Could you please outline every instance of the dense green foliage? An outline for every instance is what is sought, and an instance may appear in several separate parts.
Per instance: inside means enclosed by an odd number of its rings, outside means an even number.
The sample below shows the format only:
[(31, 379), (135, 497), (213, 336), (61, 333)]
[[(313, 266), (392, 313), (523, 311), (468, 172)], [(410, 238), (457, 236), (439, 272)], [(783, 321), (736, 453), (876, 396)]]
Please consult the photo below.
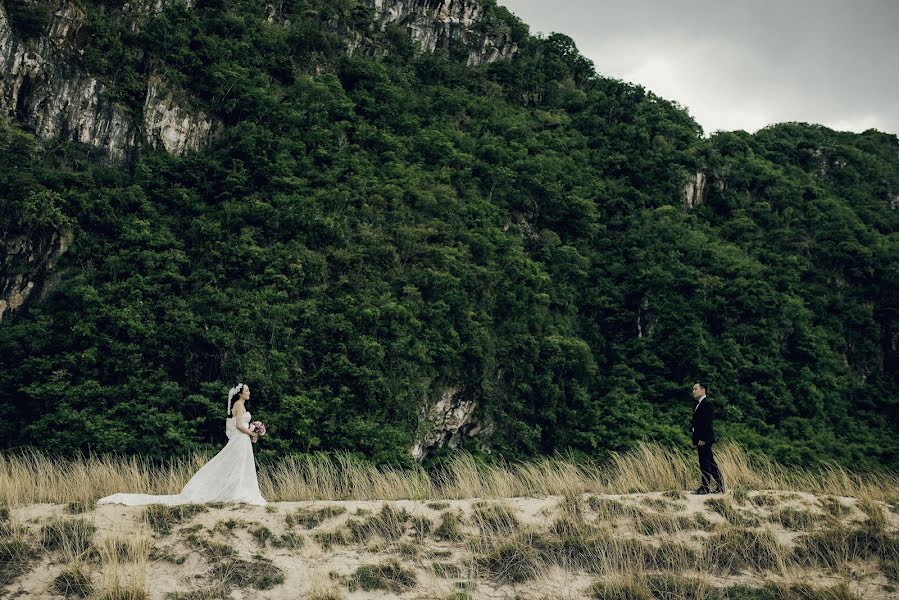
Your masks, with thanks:
[(7, 16), (18, 34), (26, 39), (39, 37), (44, 31), (50, 21), (50, 7), (44, 4), (22, 0), (5, 0), (4, 6)]
[[(256, 453), (264, 460), (286, 453), (347, 449), (383, 462), (408, 463), (421, 407), (453, 383), (480, 399), (479, 418), (496, 426), (488, 441), (496, 454), (517, 458), (566, 450), (596, 456), (646, 438), (688, 445), (692, 382), (704, 379), (720, 408), (716, 431), (788, 462), (809, 464), (820, 457), (858, 466), (898, 465), (896, 324), (899, 307), (899, 215), (891, 204), (899, 193), (899, 139), (873, 130), (854, 135), (807, 124), (774, 125), (756, 133), (718, 132), (707, 139), (684, 109), (637, 86), (598, 76), (565, 35), (529, 36), (525, 25), (491, 2), (487, 27), (508, 27), (523, 48), (517, 59), (471, 68), (458, 48), (419, 55), (401, 30), (372, 31), (366, 11), (354, 2), (284, 2), (289, 25), (265, 22), (262, 1), (199, 0), (193, 11), (172, 5), (133, 34), (98, 0), (87, 4), (95, 34), (82, 59), (117, 98), (139, 111), (148, 73), (163, 73), (228, 126), (209, 150), (178, 157), (146, 149), (127, 170), (93, 161), (88, 150), (62, 141), (45, 149), (8, 121), (0, 129), (0, 224), (4, 238), (70, 228), (75, 238), (41, 297), (0, 321), (0, 396), (7, 409), (0, 431), (5, 448), (32, 445), (51, 451), (115, 451), (161, 457), (221, 441), (227, 389), (239, 380), (253, 387), (248, 409), (270, 427)], [(385, 56), (346, 55), (329, 19), (366, 33)], [(709, 175), (707, 200), (691, 210), (683, 206), (682, 186), (698, 170)]]

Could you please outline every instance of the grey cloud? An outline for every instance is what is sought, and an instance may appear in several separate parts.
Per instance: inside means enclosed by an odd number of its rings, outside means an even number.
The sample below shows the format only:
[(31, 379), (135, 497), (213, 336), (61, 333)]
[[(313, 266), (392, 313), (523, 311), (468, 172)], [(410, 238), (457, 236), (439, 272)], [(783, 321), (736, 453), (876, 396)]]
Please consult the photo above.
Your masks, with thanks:
[(895, 107), (899, 91), (899, 3), (895, 0), (860, 0), (840, 3), (834, 0), (726, 1), (691, 0), (676, 2), (661, 0), (588, 2), (581, 0), (499, 0), (506, 7), (530, 25), (532, 33), (558, 31), (572, 37), (583, 54), (592, 60), (601, 74), (636, 83), (686, 107), (707, 133), (717, 129), (754, 131), (774, 122), (799, 121), (818, 123), (840, 130), (860, 131), (870, 128), (899, 133), (899, 112)]

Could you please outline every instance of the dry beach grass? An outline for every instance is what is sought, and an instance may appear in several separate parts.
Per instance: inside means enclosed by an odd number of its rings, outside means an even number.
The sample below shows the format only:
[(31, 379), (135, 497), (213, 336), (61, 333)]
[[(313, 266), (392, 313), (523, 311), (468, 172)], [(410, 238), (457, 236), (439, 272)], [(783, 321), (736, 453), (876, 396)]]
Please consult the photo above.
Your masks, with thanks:
[[(522, 463), (483, 465), (464, 453), (457, 454), (439, 474), (429, 474), (422, 469), (381, 468), (343, 456), (308, 455), (286, 458), (270, 469), (260, 469), (259, 478), (263, 494), (269, 501), (336, 500), (373, 500), (531, 497), (549, 495), (568, 496), (586, 492), (611, 494), (690, 489), (696, 486), (697, 472), (695, 453), (644, 442), (631, 452), (617, 454), (605, 463), (578, 463), (555, 456)], [(38, 453), (26, 452), (13, 455), (0, 454), (0, 498), (8, 505), (39, 503), (93, 502), (97, 498), (119, 491), (165, 494), (177, 493), (208, 457), (198, 454), (172, 462), (162, 469), (136, 457), (123, 458), (110, 456), (69, 459), (51, 458)], [(835, 464), (816, 469), (787, 468), (735, 444), (720, 444), (715, 455), (731, 489), (797, 490), (812, 493), (894, 500), (899, 493), (899, 474), (887, 472), (857, 474)]]
[(694, 456), (647, 443), (604, 464), (583, 465), (556, 458), (521, 464), (486, 466), (459, 454), (440, 474), (375, 468), (343, 457), (292, 459), (259, 474), (269, 507), (222, 504), (148, 507), (94, 506), (95, 498), (118, 490), (176, 493), (202, 461), (197, 456), (160, 470), (132, 459), (93, 458), (60, 462), (35, 454), (0, 457), (0, 596), (121, 599), (314, 598), (606, 598), (791, 599), (892, 598), (899, 593), (899, 487), (893, 473), (854, 474), (833, 465), (816, 471), (788, 470), (733, 445), (722, 445), (718, 457), (732, 491), (725, 495), (696, 496), (685, 493), (695, 482)]

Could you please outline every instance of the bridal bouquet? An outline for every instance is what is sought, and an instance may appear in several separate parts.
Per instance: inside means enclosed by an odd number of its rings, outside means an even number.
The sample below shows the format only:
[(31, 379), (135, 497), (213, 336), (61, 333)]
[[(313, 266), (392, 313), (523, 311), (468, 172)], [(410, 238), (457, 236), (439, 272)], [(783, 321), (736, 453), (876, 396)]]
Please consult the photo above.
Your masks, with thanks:
[(260, 421), (254, 421), (249, 424), (248, 428), (251, 432), (256, 433), (260, 436), (265, 435), (266, 427), (264, 423)]

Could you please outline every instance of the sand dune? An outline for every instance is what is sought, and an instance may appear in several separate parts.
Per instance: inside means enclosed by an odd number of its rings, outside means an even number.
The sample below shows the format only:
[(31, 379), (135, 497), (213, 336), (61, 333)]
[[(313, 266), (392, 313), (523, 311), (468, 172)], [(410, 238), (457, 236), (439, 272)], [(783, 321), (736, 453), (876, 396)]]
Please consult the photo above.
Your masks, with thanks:
[(817, 598), (895, 598), (899, 592), (899, 517), (896, 506), (874, 500), (784, 491), (738, 491), (724, 495), (696, 496), (683, 492), (573, 495), (498, 499), (274, 502), (265, 508), (240, 505), (181, 507), (92, 506), (79, 514), (77, 504), (30, 504), (8, 509), (6, 545), (21, 540), (31, 551), (22, 550), (0, 576), (4, 598), (62, 598), (90, 588), (92, 598), (252, 598), (256, 599), (397, 598), (419, 599), (510, 598)]

